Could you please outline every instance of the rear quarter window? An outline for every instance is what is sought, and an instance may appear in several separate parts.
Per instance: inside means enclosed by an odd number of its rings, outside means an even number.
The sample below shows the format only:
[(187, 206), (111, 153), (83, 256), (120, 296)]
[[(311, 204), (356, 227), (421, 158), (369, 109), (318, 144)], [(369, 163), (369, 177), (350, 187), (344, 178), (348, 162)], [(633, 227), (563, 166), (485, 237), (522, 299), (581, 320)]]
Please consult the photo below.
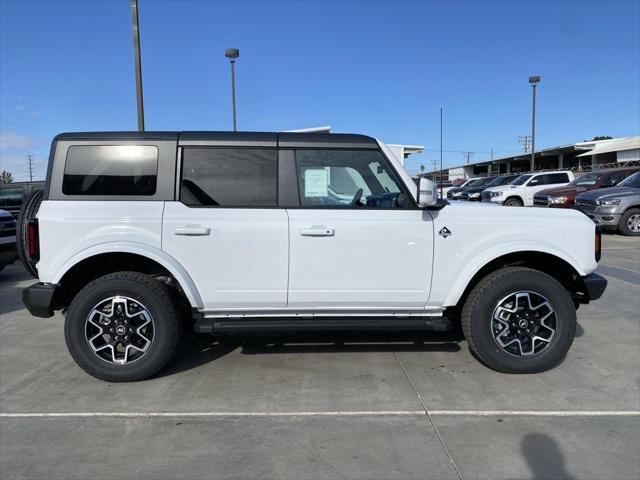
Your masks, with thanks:
[(111, 145), (105, 146), (89, 145), (79, 145), (69, 147), (66, 158), (62, 186), (62, 192), (66, 195), (93, 195), (108, 196), (112, 195), (149, 196), (155, 194), (158, 174), (158, 147), (148, 145)]

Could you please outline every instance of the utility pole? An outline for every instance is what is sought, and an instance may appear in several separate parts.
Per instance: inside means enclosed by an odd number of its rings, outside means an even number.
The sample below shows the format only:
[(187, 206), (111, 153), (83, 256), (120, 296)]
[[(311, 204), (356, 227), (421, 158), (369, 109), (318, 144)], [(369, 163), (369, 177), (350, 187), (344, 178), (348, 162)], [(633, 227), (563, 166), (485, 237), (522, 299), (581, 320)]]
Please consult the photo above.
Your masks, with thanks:
[(490, 159), (493, 160), (494, 158), (494, 150), (492, 147), (490, 150)]
[(525, 154), (529, 152), (529, 148), (531, 145), (531, 136), (518, 136), (518, 141), (521, 145)]
[(464, 155), (466, 159), (466, 163), (469, 164), (470, 160), (474, 155), (475, 152), (463, 152), (463, 156)]
[(33, 155), (29, 154), (28, 157), (28, 162), (29, 174), (30, 182), (34, 181), (33, 180)]
[(144, 119), (143, 98), (142, 81), (141, 62), (140, 49), (139, 32), (138, 9), (137, 0), (131, 0), (130, 7), (131, 5), (132, 27), (133, 37), (134, 59), (137, 106), (137, 117), (138, 131), (145, 131)]

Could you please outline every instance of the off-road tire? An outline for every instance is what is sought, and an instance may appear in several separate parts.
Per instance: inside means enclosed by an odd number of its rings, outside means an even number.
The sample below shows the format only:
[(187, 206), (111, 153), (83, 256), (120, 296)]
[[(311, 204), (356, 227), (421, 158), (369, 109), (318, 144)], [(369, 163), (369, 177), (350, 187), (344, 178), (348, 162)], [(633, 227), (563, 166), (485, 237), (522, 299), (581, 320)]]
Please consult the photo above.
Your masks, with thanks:
[(505, 206), (516, 207), (521, 207), (524, 205), (521, 199), (520, 199), (516, 197), (511, 197), (506, 200), (505, 201), (503, 205)]
[(35, 218), (43, 198), (44, 190), (38, 190), (33, 192), (25, 203), (19, 214), (17, 221), (16, 238), (18, 255), (21, 261), (28, 273), (37, 278), (38, 274), (35, 262), (28, 258), (27, 231), (29, 221)]
[[(99, 379), (110, 382), (126, 382), (144, 380), (158, 373), (171, 359), (176, 351), (181, 331), (181, 315), (174, 297), (166, 286), (148, 275), (135, 272), (117, 272), (100, 277), (87, 285), (75, 296), (70, 305), (65, 318), (65, 339), (69, 352), (78, 365), (89, 374)], [(153, 341), (147, 352), (139, 359), (129, 364), (117, 365), (103, 360), (96, 355), (90, 347), (85, 335), (85, 322), (91, 310), (101, 301), (112, 296), (126, 296), (145, 305), (153, 319)]]
[(624, 213), (621, 217), (618, 226), (618, 232), (623, 235), (628, 236), (640, 236), (640, 231), (635, 232), (629, 228), (628, 223), (630, 217), (634, 215), (640, 215), (640, 208), (631, 208)]
[[(471, 351), (487, 366), (497, 371), (505, 373), (538, 373), (555, 367), (564, 359), (574, 339), (576, 328), (576, 311), (571, 297), (562, 285), (554, 278), (540, 271), (521, 267), (507, 267), (489, 274), (472, 289), (463, 306), (461, 318), (463, 332)], [(513, 292), (526, 290), (538, 293), (546, 297), (555, 310), (557, 322), (555, 337), (545, 349), (531, 356), (515, 356), (502, 349), (498, 344), (492, 333), (492, 319), (494, 310), (500, 301)]]

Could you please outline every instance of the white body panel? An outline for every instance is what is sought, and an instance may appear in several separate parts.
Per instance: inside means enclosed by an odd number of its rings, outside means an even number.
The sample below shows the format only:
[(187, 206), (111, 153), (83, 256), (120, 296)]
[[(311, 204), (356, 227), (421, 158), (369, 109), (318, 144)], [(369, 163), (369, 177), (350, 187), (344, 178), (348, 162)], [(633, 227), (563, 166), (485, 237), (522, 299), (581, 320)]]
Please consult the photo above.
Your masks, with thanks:
[(163, 225), (162, 249), (169, 255), (178, 260), (191, 275), (203, 301), (205, 310), (220, 309), (263, 309), (287, 307), (288, 249), (288, 221), (285, 209), (203, 208), (190, 208), (179, 202), (166, 202)]
[[(97, 245), (125, 242), (137, 244), (161, 251), (161, 233), (163, 202), (101, 201), (43, 201), (38, 212), (40, 239), (40, 261), (38, 265), (39, 278), (43, 282), (55, 283), (64, 275), (63, 266), (83, 252)], [(109, 251), (108, 247), (103, 251)]]
[(589, 218), (577, 211), (566, 209), (534, 209), (496, 208), (492, 205), (471, 205), (449, 206), (433, 213), (435, 233), (445, 226), (453, 233), (445, 238), (436, 234), (434, 250), (433, 284), (429, 301), (429, 307), (452, 306), (456, 304), (472, 277), (485, 265), (494, 259), (513, 252), (537, 252), (548, 253), (566, 261), (581, 275), (587, 275), (597, 268), (594, 252), (594, 224)]
[(329, 309), (424, 308), (429, 295), (433, 246), (433, 227), (431, 215), (426, 211), (414, 210), (304, 209), (289, 209), (290, 231), (289, 307)]

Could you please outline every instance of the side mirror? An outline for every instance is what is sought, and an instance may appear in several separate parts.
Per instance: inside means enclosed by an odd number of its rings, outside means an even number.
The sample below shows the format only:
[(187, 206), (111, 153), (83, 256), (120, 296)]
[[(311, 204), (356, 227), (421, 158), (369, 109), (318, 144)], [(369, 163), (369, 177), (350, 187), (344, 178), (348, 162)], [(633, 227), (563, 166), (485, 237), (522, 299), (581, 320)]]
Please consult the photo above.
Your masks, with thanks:
[(422, 177), (419, 182), (418, 191), (418, 203), (419, 207), (423, 208), (435, 206), (437, 203), (438, 198), (437, 191), (437, 187), (435, 183), (426, 178)]
[(534, 186), (539, 184), (539, 179), (533, 179), (529, 182), (528, 186)]

